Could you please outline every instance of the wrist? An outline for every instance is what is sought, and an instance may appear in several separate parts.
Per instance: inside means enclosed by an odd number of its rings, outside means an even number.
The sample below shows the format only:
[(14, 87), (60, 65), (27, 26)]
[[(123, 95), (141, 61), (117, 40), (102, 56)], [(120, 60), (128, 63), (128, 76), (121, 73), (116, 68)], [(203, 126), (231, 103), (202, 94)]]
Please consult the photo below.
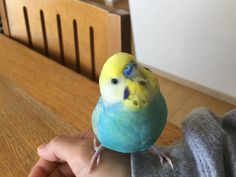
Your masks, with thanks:
[(130, 163), (130, 154), (125, 154), (117, 152), (115, 152), (107, 149), (105, 150), (104, 150), (101, 157), (101, 161), (99, 164), (91, 173), (92, 174), (99, 177), (111, 177), (109, 176), (118, 177), (129, 177), (131, 176)]

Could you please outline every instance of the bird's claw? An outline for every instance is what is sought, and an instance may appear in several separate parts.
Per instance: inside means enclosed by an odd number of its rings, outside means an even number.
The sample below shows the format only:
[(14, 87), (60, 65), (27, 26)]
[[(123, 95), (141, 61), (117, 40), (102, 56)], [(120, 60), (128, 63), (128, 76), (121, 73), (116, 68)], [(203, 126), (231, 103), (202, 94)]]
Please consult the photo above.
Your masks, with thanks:
[[(93, 144), (95, 152), (99, 150), (99, 144), (98, 146), (97, 141), (95, 137), (93, 140)], [(100, 161), (100, 154), (99, 154), (96, 161), (96, 165), (97, 167)]]
[[(88, 171), (88, 173), (90, 173), (92, 169), (96, 166), (98, 166), (98, 165), (100, 161), (100, 157), (102, 150), (103, 152), (104, 147), (101, 145), (98, 146), (97, 143), (96, 139), (94, 137), (93, 141), (93, 145), (95, 152), (93, 155), (91, 160), (90, 163)], [(95, 166), (95, 162), (96, 160), (96, 164)]]
[(173, 171), (173, 164), (171, 159), (162, 152), (160, 151), (159, 157), (160, 159), (161, 164), (163, 165), (164, 164), (164, 160), (167, 161), (167, 162), (171, 167)]
[(151, 146), (153, 147), (150, 147), (149, 152), (153, 153), (154, 154), (159, 156), (160, 162), (162, 166), (164, 164), (164, 160), (167, 161), (167, 162), (170, 166), (173, 171), (173, 164), (171, 159), (160, 150), (156, 147), (155, 146)]

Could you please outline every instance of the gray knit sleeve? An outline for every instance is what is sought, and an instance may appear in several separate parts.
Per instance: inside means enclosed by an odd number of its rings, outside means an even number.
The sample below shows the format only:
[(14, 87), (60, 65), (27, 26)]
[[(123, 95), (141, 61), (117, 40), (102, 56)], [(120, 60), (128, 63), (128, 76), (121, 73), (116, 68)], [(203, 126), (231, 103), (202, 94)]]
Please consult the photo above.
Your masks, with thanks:
[(208, 177), (230, 177), (236, 176), (236, 109), (228, 113), (221, 119), (209, 110), (205, 108), (199, 108), (187, 115), (187, 119), (183, 124), (183, 139), (178, 142), (174, 145), (164, 148), (162, 151), (170, 157), (174, 166), (173, 171), (166, 162), (162, 167), (159, 161), (159, 157), (146, 152), (142, 152), (131, 154), (131, 171), (132, 177)]

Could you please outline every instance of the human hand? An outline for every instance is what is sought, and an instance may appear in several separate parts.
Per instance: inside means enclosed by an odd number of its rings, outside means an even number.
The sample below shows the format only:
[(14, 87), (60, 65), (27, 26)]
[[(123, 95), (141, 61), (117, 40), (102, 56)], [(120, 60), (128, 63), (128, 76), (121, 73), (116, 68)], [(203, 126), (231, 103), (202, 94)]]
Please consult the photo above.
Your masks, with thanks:
[(91, 176), (96, 177), (110, 177), (111, 175), (115, 177), (130, 177), (130, 163), (128, 154), (122, 154), (117, 152), (111, 151), (107, 149), (102, 152), (100, 164), (88, 174), (88, 170), (91, 158), (94, 152), (93, 145), (93, 135), (91, 132), (87, 133), (79, 134), (72, 136), (60, 136), (55, 138), (51, 140), (48, 144), (42, 145), (38, 148), (38, 154), (40, 158), (29, 174), (29, 177), (87, 177)]

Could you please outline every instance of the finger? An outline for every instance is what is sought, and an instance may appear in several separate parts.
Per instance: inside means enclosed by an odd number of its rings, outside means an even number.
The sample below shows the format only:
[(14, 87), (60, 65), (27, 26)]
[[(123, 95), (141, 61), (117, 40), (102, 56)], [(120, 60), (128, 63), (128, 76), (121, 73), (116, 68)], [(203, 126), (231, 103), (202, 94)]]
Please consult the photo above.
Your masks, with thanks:
[(51, 174), (50, 177), (55, 177), (53, 176), (57, 177), (59, 176), (68, 177), (75, 177), (75, 176), (71, 169), (67, 163), (63, 163), (59, 165), (58, 165)]
[(80, 139), (80, 137), (75, 137), (63, 136), (59, 136), (61, 137), (57, 137), (52, 140), (48, 144), (40, 146), (38, 149), (38, 154), (40, 157), (45, 159), (49, 161), (68, 161), (75, 156), (77, 152), (77, 148), (79, 147)]
[(39, 160), (32, 169), (29, 175), (29, 177), (45, 177), (49, 176), (49, 175), (58, 165), (58, 163), (53, 162), (45, 160), (45, 159), (40, 158)]
[(38, 153), (40, 157), (45, 159), (49, 161), (57, 161), (57, 162), (62, 160), (67, 162), (71, 168), (75, 175), (76, 174), (80, 174), (83, 170), (87, 170), (87, 165), (88, 167), (93, 152), (92, 143), (92, 139), (91, 141), (87, 141), (83, 140), (81, 136), (61, 136), (54, 139), (49, 143), (43, 146), (42, 146), (38, 149)]

